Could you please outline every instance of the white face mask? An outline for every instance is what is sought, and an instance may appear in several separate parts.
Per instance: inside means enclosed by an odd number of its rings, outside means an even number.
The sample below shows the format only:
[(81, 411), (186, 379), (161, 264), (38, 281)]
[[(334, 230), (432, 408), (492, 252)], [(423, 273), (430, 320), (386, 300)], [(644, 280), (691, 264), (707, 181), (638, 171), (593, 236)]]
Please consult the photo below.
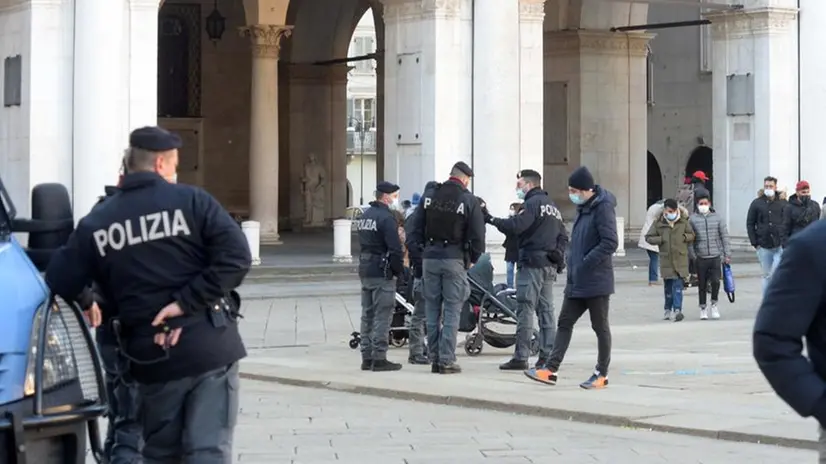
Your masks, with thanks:
[(396, 198), (393, 198), (390, 206), (394, 209), (400, 209), (400, 200), (398, 197), (394, 197)]
[(703, 214), (707, 214), (708, 213), (710, 209), (710, 205), (698, 205), (698, 211)]
[(770, 198), (775, 196), (775, 190), (771, 189), (764, 189), (764, 195)]
[(177, 174), (178, 173), (174, 174), (170, 177), (166, 177), (165, 180), (166, 180), (170, 183), (176, 184), (177, 182)]

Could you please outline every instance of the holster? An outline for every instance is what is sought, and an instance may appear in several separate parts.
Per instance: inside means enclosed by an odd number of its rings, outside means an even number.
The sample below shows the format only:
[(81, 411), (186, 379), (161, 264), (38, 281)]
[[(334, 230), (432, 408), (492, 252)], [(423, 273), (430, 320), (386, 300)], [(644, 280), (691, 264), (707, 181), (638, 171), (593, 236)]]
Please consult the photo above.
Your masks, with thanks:
[(237, 323), (238, 319), (243, 317), (240, 312), (241, 297), (236, 291), (232, 291), (211, 305), (207, 314), (210, 322), (216, 328), (226, 327), (231, 323)]

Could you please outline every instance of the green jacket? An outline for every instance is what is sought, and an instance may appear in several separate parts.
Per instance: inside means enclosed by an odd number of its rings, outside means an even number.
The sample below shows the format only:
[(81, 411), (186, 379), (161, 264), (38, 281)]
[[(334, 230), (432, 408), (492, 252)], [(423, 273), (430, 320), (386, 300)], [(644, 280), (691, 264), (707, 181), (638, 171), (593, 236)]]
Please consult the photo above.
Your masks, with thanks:
[(680, 206), (680, 216), (673, 224), (668, 222), (662, 214), (644, 237), (649, 244), (659, 246), (660, 264), (660, 272), (663, 279), (681, 278), (685, 280), (689, 277), (689, 258), (688, 247), (695, 239), (695, 233), (689, 221), (688, 211)]

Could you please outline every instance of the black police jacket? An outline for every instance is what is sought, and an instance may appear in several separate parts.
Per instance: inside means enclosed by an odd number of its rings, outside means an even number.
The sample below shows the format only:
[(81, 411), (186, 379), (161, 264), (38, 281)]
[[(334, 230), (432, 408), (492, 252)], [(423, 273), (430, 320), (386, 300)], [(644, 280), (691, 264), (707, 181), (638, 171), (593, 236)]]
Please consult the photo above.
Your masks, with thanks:
[(559, 268), (564, 264), (564, 253), (568, 243), (568, 236), (560, 212), (549, 198), (547, 193), (537, 187), (531, 190), (526, 194), (523, 206), (519, 213), (514, 216), (506, 218), (492, 218), (491, 223), (501, 232), (507, 235), (513, 234), (518, 237), (519, 256), (517, 261), (520, 266), (527, 267), (545, 267), (553, 265)]
[(360, 245), (359, 276), (370, 278), (384, 277), (389, 278), (402, 275), (404, 269), (402, 245), (398, 233), (398, 224), (395, 217), (386, 204), (374, 200), (360, 218), (355, 221)]
[(117, 309), (123, 329), (127, 354), (145, 361), (163, 359), (163, 350), (153, 342), (153, 337), (158, 329), (150, 325), (159, 310), (176, 301), (186, 314), (173, 323), (184, 328), (178, 344), (170, 349), (168, 359), (151, 365), (132, 364), (132, 375), (141, 383), (163, 382), (199, 375), (237, 361), (247, 355), (236, 324), (225, 319), (221, 325), (210, 313), (214, 303), (240, 285), (249, 269), (251, 260), (248, 245), (241, 230), (230, 216), (212, 196), (197, 187), (169, 183), (155, 173), (141, 172), (127, 175), (117, 193), (94, 208), (92, 212), (81, 220), (66, 246), (57, 251), (49, 264), (45, 278), (52, 291), (65, 298), (72, 298), (93, 281), (103, 288)]
[(474, 195), (462, 186), (458, 180), (451, 178), (444, 184), (452, 184), (460, 186), (462, 190), (458, 203), (456, 214), (464, 218), (463, 235), (457, 244), (434, 243), (426, 235), (426, 227), (429, 210), (434, 209), (438, 187), (426, 189), (421, 198), (417, 210), (408, 219), (411, 223), (407, 237), (408, 249), (412, 246), (422, 247), (422, 259), (453, 259), (468, 260), (474, 264), (485, 251), (485, 223), (480, 204)]

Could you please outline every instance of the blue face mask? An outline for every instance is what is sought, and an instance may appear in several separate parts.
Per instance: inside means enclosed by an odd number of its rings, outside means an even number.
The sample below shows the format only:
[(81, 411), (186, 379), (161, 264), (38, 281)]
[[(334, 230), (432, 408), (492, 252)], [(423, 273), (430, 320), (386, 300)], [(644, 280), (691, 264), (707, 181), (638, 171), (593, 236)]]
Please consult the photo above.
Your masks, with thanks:
[(569, 198), (571, 202), (577, 205), (580, 205), (584, 203), (584, 201), (580, 195), (576, 194), (569, 193)]
[(517, 199), (524, 200), (526, 194), (525, 193), (525, 192), (520, 189), (517, 189), (516, 192)]
[(674, 213), (669, 213), (665, 215), (666, 219), (670, 221), (673, 221), (677, 219), (678, 215), (676, 212)]

